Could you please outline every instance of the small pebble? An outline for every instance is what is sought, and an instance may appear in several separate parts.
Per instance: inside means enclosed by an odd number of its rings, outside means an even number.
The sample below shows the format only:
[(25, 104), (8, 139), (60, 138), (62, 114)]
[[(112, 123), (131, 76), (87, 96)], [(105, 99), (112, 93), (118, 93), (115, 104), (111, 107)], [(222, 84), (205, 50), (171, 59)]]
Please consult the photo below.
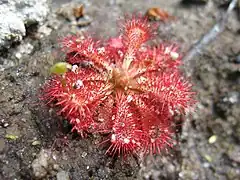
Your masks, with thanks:
[(41, 38), (45, 36), (49, 36), (51, 33), (52, 31), (53, 30), (46, 25), (44, 25), (40, 27), (39, 26), (38, 33), (39, 38)]
[(212, 135), (208, 140), (209, 144), (212, 144), (216, 142), (217, 140), (217, 136), (216, 135)]
[(85, 158), (87, 155), (86, 151), (85, 153), (84, 151), (81, 156), (83, 158)]
[(5, 128), (9, 126), (9, 123), (4, 123), (3, 126)]
[(33, 141), (32, 144), (33, 146), (40, 145), (42, 143), (40, 141), (36, 140), (37, 141)]
[(61, 167), (57, 164), (54, 164), (53, 167), (54, 170), (59, 170), (60, 168)]

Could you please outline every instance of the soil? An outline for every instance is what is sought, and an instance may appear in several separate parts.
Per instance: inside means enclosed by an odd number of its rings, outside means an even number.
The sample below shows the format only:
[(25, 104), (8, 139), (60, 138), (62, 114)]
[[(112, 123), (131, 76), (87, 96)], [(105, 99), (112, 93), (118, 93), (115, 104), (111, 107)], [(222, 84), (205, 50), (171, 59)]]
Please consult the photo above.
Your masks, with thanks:
[[(240, 28), (237, 10), (231, 14), (226, 30), (219, 36), (197, 56), (192, 61), (191, 66), (194, 70), (191, 78), (195, 85), (195, 90), (198, 94), (198, 101), (195, 111), (190, 114), (176, 133), (178, 144), (166, 154), (142, 158), (130, 157), (128, 159), (114, 158), (105, 155), (105, 149), (96, 144), (95, 137), (91, 136), (83, 140), (74, 133), (70, 133), (68, 124), (55, 114), (54, 110), (46, 107), (38, 101), (39, 89), (49, 75), (49, 69), (53, 63), (59, 60), (58, 39), (71, 33), (79, 33), (87, 31), (100, 38), (109, 37), (117, 34), (116, 20), (127, 13), (138, 12), (145, 13), (150, 7), (160, 7), (176, 17), (175, 21), (161, 23), (158, 36), (159, 40), (165, 40), (179, 43), (183, 53), (213, 26), (226, 10), (226, 6), (220, 5), (216, 1), (208, 0), (205, 4), (193, 1), (182, 3), (178, 0), (159, 1), (155, 0), (148, 1), (144, 0), (133, 1), (123, 0), (109, 0), (75, 1), (84, 3), (85, 17), (79, 20), (80, 25), (78, 27), (73, 17), (61, 17), (55, 13), (62, 3), (70, 2), (66, 0), (53, 0), (52, 7), (52, 13), (43, 27), (44, 33), (40, 33), (35, 26), (29, 27), (28, 34), (21, 43), (15, 45), (7, 51), (1, 52), (0, 65), (0, 179), (7, 180), (53, 179), (78, 180), (82, 179), (101, 180), (113, 179), (117, 180), (154, 179), (187, 179), (212, 180), (218, 179), (225, 180), (237, 180), (240, 176), (240, 48)], [(27, 44), (33, 45), (33, 49), (20, 57), (15, 55), (19, 52), (19, 48)], [(63, 9), (71, 11), (71, 6), (64, 6)]]

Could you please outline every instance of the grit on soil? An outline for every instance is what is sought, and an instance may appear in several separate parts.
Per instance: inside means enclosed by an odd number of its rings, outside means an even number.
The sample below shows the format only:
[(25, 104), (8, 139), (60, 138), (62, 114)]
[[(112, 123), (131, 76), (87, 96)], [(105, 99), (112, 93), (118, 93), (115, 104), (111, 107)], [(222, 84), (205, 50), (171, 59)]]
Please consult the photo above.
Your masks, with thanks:
[[(112, 158), (106, 155), (104, 149), (97, 146), (94, 137), (83, 139), (69, 132), (68, 123), (60, 123), (60, 118), (56, 116), (55, 111), (42, 106), (37, 99), (39, 89), (49, 75), (48, 71), (52, 64), (57, 61), (54, 57), (58, 54), (58, 38), (71, 33), (90, 31), (99, 37), (108, 37), (117, 34), (116, 20), (126, 13), (139, 12), (145, 13), (150, 7), (160, 7), (176, 17), (175, 21), (160, 24), (158, 39), (174, 41), (181, 45), (181, 51), (184, 52), (214, 25), (226, 9), (224, 5), (219, 6), (219, 1), (210, 0), (206, 3), (196, 3), (184, 4), (177, 0), (162, 1), (158, 0), (147, 1), (143, 0), (134, 1), (122, 0), (103, 0), (83, 1), (86, 17), (80, 19), (81, 27), (75, 25), (71, 17), (66, 18), (57, 16), (54, 11), (65, 1), (53, 0), (52, 11), (44, 25), (40, 29), (44, 31), (42, 33), (34, 27), (29, 27), (27, 35), (20, 45), (16, 45), (7, 51), (1, 52), (0, 65), (0, 179), (6, 180), (49, 179), (70, 179), (74, 180), (87, 179), (99, 180), (104, 179), (123, 179), (127, 180), (138, 179), (191, 179), (210, 180), (214, 179), (229, 180), (238, 179), (240, 175), (240, 42), (240, 28), (237, 11), (232, 13), (225, 31), (209, 46), (204, 49), (202, 54), (193, 59), (190, 68), (194, 68), (192, 77), (198, 97), (197, 108), (185, 122), (176, 134), (179, 144), (166, 155), (147, 157), (143, 162), (133, 156), (126, 160), (119, 158)], [(23, 53), (21, 57), (15, 55), (22, 49), (27, 48), (29, 44), (34, 47), (30, 53)], [(72, 6), (64, 6), (65, 10), (70, 9)]]

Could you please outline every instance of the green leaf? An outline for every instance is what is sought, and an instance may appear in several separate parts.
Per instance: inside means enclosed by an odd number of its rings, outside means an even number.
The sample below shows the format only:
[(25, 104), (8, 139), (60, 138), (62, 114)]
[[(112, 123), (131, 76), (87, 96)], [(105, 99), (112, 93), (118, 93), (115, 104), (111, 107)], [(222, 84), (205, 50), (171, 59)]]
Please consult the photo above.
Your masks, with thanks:
[(205, 153), (204, 157), (208, 162), (212, 162), (212, 157), (206, 154)]
[(5, 137), (6, 138), (10, 140), (15, 140), (19, 137), (18, 136), (10, 134), (6, 134)]
[(55, 64), (50, 68), (51, 75), (52, 74), (54, 74), (61, 75), (65, 73), (70, 69), (71, 69), (72, 65), (68, 63), (64, 62), (59, 62)]

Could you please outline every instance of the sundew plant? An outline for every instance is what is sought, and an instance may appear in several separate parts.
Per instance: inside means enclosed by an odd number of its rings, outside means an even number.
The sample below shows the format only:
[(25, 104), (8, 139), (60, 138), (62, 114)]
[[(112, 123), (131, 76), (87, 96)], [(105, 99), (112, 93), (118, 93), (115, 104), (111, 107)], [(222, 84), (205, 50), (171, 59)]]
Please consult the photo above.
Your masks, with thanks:
[(89, 134), (99, 134), (106, 138), (102, 141), (109, 145), (106, 152), (111, 155), (121, 155), (125, 156), (134, 153), (157, 154), (173, 145), (173, 131), (172, 127), (175, 115), (183, 115), (195, 102), (194, 97), (195, 93), (192, 90), (192, 85), (183, 75), (180, 69), (181, 61), (181, 56), (178, 51), (178, 47), (174, 44), (164, 43), (151, 45), (145, 43), (155, 37), (157, 26), (151, 23), (144, 17), (140, 15), (135, 15), (131, 16), (126, 16), (119, 24), (120, 30), (120, 34), (116, 37), (105, 40), (98, 41), (88, 35), (81, 36), (75, 35), (68, 36), (62, 39), (61, 44), (62, 50), (66, 56), (66, 62), (57, 63), (53, 68), (51, 76), (43, 87), (42, 98), (47, 104), (57, 108), (59, 115), (63, 116), (72, 126), (72, 131), (76, 131), (80, 136), (85, 137)]

